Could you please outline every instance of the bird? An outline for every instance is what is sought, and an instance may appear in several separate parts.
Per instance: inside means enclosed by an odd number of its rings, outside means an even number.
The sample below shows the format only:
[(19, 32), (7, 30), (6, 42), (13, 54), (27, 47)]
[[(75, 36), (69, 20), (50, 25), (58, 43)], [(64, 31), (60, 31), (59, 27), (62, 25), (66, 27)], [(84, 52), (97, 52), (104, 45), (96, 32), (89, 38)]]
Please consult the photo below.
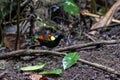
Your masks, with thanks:
[[(40, 46), (45, 46), (49, 48), (53, 48), (57, 46), (58, 46), (59, 43), (62, 38), (64, 37), (63, 34), (59, 34), (53, 35), (50, 34), (46, 35), (42, 35), (36, 36), (35, 42)], [(36, 44), (36, 46), (37, 46), (37, 45)]]

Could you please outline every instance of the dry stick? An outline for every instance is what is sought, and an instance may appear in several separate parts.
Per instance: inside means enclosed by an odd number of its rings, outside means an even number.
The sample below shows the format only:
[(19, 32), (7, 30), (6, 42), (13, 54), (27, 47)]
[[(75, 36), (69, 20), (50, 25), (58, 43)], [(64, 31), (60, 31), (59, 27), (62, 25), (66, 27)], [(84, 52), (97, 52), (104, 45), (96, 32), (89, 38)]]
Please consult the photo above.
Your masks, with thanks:
[(120, 72), (115, 70), (116, 69), (113, 69), (109, 67), (105, 66), (95, 63), (94, 63), (81, 59), (78, 60), (82, 63), (88, 64), (89, 65), (100, 69), (114, 74), (120, 76)]
[[(41, 50), (29, 50), (31, 49), (27, 50), (21, 50), (10, 52), (0, 55), (0, 59), (3, 59), (7, 58), (20, 56), (29, 55), (35, 55), (40, 54), (38, 55), (43, 54), (47, 54), (62, 55), (66, 55), (66, 53), (60, 52), (55, 52), (58, 51), (63, 51), (70, 50), (74, 48), (75, 49), (86, 47), (90, 46), (94, 46), (100, 44), (115, 44), (120, 43), (120, 40), (110, 40), (112, 41), (108, 41), (94, 42), (85, 44), (81, 44), (73, 46), (66, 47), (64, 48), (56, 49), (55, 51)], [(88, 61), (81, 59), (79, 59), (80, 62), (86, 64), (100, 69), (106, 71), (120, 76), (120, 72), (114, 70), (114, 69), (95, 63), (92, 63)]]
[[(114, 4), (105, 15), (106, 16), (104, 16), (96, 23), (91, 27), (91, 30), (97, 29), (103, 27), (105, 28), (103, 29), (107, 29), (107, 26), (111, 23), (113, 16), (113, 15), (116, 10), (120, 5), (120, 0), (119, 0), (115, 3)], [(92, 31), (90, 32), (88, 33), (94, 35), (95, 35), (97, 31)]]
[(9, 71), (5, 71), (1, 73), (0, 74), (0, 79), (4, 77), (2, 76), (5, 76), (8, 72)]
[(96, 41), (93, 37), (88, 34), (84, 32), (83, 34), (87, 37), (94, 42), (96, 42)]
[(120, 40), (108, 40), (110, 41), (103, 40), (105, 41), (96, 42), (92, 42), (84, 44), (78, 44), (66, 47), (57, 49), (54, 50), (57, 51), (62, 52), (63, 51), (74, 50), (87, 47), (94, 46), (102, 44), (115, 44), (120, 43)]
[(76, 80), (76, 78), (81, 74), (79, 74), (75, 75), (72, 79), (69, 80)]
[[(100, 18), (104, 16), (98, 16), (100, 15), (93, 14), (88, 11), (84, 10), (86, 11), (82, 11), (82, 14), (88, 16), (95, 17), (96, 18)], [(120, 20), (112, 19), (112, 22), (119, 23), (120, 23)]]
[[(12, 21), (3, 22), (4, 26), (5, 25), (12, 23), (17, 23), (17, 20), (10, 20)], [(31, 20), (29, 19), (31, 18), (22, 18), (24, 19), (19, 19), (19, 21)], [(36, 19), (34, 20), (42, 21), (42, 19), (40, 18)]]
[[(30, 55), (43, 54), (48, 54), (61, 55), (66, 55), (66, 53), (60, 52), (51, 51), (45, 50), (34, 50), (28, 49), (30, 50), (20, 50), (7, 53), (3, 55), (0, 55), (0, 59), (9, 58), (10, 57), (14, 57), (22, 55)], [(108, 72), (115, 74), (119, 76), (120, 76), (120, 72), (116, 71), (113, 69), (99, 64), (90, 62), (82, 59), (79, 59), (78, 61), (85, 64), (95, 67)]]
[[(3, 22), (4, 26), (5, 25), (12, 23), (17, 23), (17, 20), (10, 20), (12, 21)], [(28, 18), (22, 18), (24, 19), (19, 19), (19, 21), (31, 20)]]
[(96, 29), (101, 27), (105, 27), (103, 26), (107, 27), (111, 22), (113, 17), (113, 15), (118, 7), (120, 6), (120, 0), (119, 0), (115, 3), (114, 4), (105, 15), (106, 16), (104, 16), (96, 23), (91, 27), (91, 30)]
[(0, 59), (6, 59), (11, 57), (15, 57), (29, 55), (36, 55), (37, 53), (42, 55), (43, 54), (58, 54), (56, 55), (66, 54), (64, 53), (57, 52), (53, 51), (43, 50), (38, 50), (26, 49), (22, 49), (24, 50), (19, 50), (6, 53), (3, 55), (4, 54), (0, 55)]
[[(47, 54), (51, 53), (50, 54), (54, 53), (59, 54), (59, 52), (67, 51), (72, 50), (74, 50), (87, 47), (94, 46), (102, 44), (116, 44), (120, 43), (120, 40), (110, 40), (108, 41), (104, 41), (96, 42), (92, 42), (84, 44), (79, 44), (66, 47), (62, 48), (56, 49), (53, 51), (44, 50), (26, 50), (28, 49), (23, 50), (19, 50), (6, 53), (2, 54), (0, 54), (0, 59), (3, 59), (13, 57), (24, 55), (29, 55), (27, 54), (34, 55), (33, 53), (37, 52), (38, 51), (40, 53), (40, 51), (42, 52), (41, 53), (49, 53)], [(61, 54), (63, 54), (62, 52)], [(31, 51), (32, 51), (32, 52), (31, 53)], [(36, 52), (34, 52), (34, 51), (35, 51)], [(57, 51), (57, 52), (56, 53), (56, 51)]]
[(17, 10), (18, 8), (17, 13), (17, 32), (15, 45), (15, 50), (18, 50), (19, 48), (19, 44), (20, 32), (19, 21), (20, 13), (19, 15), (20, 11), (20, 1), (17, 2), (18, 7)]

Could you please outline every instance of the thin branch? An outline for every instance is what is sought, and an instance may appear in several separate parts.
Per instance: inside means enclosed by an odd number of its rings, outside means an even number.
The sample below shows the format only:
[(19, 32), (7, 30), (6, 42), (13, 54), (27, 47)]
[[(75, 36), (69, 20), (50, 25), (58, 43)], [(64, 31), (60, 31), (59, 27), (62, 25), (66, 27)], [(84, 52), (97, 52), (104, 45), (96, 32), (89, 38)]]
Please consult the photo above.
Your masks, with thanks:
[(100, 45), (103, 44), (108, 44), (106, 45), (111, 44), (116, 44), (120, 43), (120, 40), (108, 40), (110, 41), (103, 40), (105, 41), (96, 42), (92, 42), (84, 44), (78, 44), (66, 47), (57, 49), (54, 50), (57, 51), (61, 52), (65, 51), (74, 50), (87, 47)]
[[(34, 53), (36, 52), (37, 54), (37, 51), (40, 53), (40, 52), (43, 53), (47, 53), (45, 52), (52, 54), (50, 53), (55, 53), (55, 51), (61, 52), (66, 51), (78, 49), (92, 46), (96, 46), (101, 44), (105, 44), (103, 45), (108, 44), (116, 44), (120, 43), (120, 40), (112, 40), (108, 41), (104, 41), (96, 42), (92, 42), (84, 44), (78, 44), (66, 47), (62, 48), (56, 49), (53, 51), (42, 50), (19, 50), (6, 53), (0, 55), (0, 59), (2, 59), (12, 57), (23, 55), (27, 55), (32, 53), (30, 52)], [(62, 52), (61, 54), (63, 54)], [(34, 52), (34, 51), (35, 51), (35, 52)]]
[[(66, 53), (60, 52), (51, 51), (45, 50), (32, 50), (28, 49), (30, 50), (20, 50), (7, 53), (3, 55), (0, 55), (0, 59), (2, 59), (12, 57), (20, 56), (21, 54), (21, 56), (24, 55), (35, 55), (38, 54), (36, 55), (40, 54), (38, 55), (43, 54), (49, 54), (60, 55), (64, 55), (65, 57)], [(100, 69), (114, 74), (120, 76), (120, 72), (117, 71), (113, 69), (99, 64), (90, 62), (82, 59), (79, 59), (79, 62), (92, 66)]]
[(39, 50), (25, 49), (26, 50), (22, 49), (24, 50), (19, 50), (10, 52), (0, 55), (0, 59), (4, 59), (12, 57), (15, 57), (29, 55), (36, 55), (37, 53), (42, 55), (43, 54), (58, 54), (56, 55), (66, 54), (64, 53), (57, 52), (53, 51), (43, 50)]
[[(3, 25), (6, 25), (12, 23), (17, 23), (17, 20), (13, 20), (9, 21), (3, 22)], [(21, 18), (23, 19), (19, 19), (19, 21), (23, 21), (28, 20), (29, 22), (30, 18)], [(38, 19), (35, 19), (33, 20), (44, 21), (40, 18), (36, 18)]]
[[(3, 22), (3, 25), (6, 25), (12, 23), (17, 23), (17, 20), (13, 20), (9, 21)], [(19, 19), (19, 21), (31, 20), (28, 18), (22, 18), (24, 19)]]
[(33, 28), (35, 27), (34, 23), (35, 23), (34, 19), (36, 18), (34, 17), (35, 15), (34, 16), (35, 11), (34, 13), (35, 9), (34, 5), (31, 5), (30, 8), (31, 17), (30, 22), (30, 28), (29, 35), (30, 37), (33, 36), (34, 32)]
[[(91, 31), (92, 30), (104, 27), (104, 29), (107, 29), (107, 25), (108, 27), (109, 25), (112, 21), (113, 16), (116, 10), (120, 5), (120, 0), (119, 0), (115, 3), (114, 4), (105, 15), (106, 16), (104, 16), (96, 23), (91, 27)], [(97, 31), (92, 31), (90, 32), (88, 33), (94, 35), (95, 35)]]
[(75, 75), (72, 79), (69, 80), (76, 80), (77, 77), (81, 75), (79, 74)]
[(84, 32), (83, 34), (87, 37), (94, 42), (96, 42), (96, 40), (90, 35)]
[[(85, 10), (81, 12), (82, 14), (82, 15), (94, 17), (99, 19), (104, 16), (98, 16), (100, 15), (93, 14), (86, 10)], [(120, 20), (112, 19), (112, 22), (119, 23), (120, 23)]]
[[(120, 6), (120, 0), (117, 1), (116, 3), (114, 3), (114, 5), (109, 9), (109, 11), (105, 14), (105, 16), (102, 17), (99, 22), (95, 23), (92, 27), (91, 29), (95, 29), (100, 27), (103, 27), (106, 26), (106, 24), (111, 23), (111, 21), (109, 21), (111, 19), (112, 21), (113, 15), (115, 13), (116, 9)], [(102, 24), (100, 25), (100, 23)], [(96, 24), (96, 25), (95, 25)], [(108, 25), (107, 26), (108, 26)]]
[(18, 0), (17, 5), (18, 5), (17, 12), (17, 30), (16, 41), (15, 46), (15, 50), (18, 50), (19, 48), (19, 41), (20, 35), (20, 31), (19, 27), (20, 29), (19, 24), (20, 11), (20, 0)]
[[(113, 40), (109, 41), (105, 41), (97, 42), (93, 42), (85, 44), (83, 44), (75, 45), (63, 48), (57, 49), (55, 51), (41, 50), (30, 50), (32, 49), (22, 50), (14, 51), (3, 54), (0, 55), (0, 59), (4, 59), (12, 57), (22, 56), (29, 55), (29, 56), (32, 55), (40, 55), (47, 54), (62, 55), (66, 55), (66, 53), (60, 52), (55, 52), (58, 51), (64, 51), (73, 49), (77, 49), (86, 47), (91, 46), (95, 46), (101, 44), (115, 44), (120, 43), (120, 40)], [(90, 62), (82, 59), (80, 59), (78, 60), (82, 63), (85, 63), (86, 64), (100, 69), (106, 71), (120, 76), (120, 72), (118, 72), (113, 69), (99, 64)]]
[(82, 63), (85, 63), (86, 64), (100, 69), (114, 74), (120, 76), (120, 72), (119, 72), (112, 68), (105, 66), (102, 65), (97, 63), (94, 63), (81, 59), (78, 60)]
[(4, 75), (5, 76), (8, 72), (9, 71), (2, 71), (4, 72), (0, 73), (0, 79), (2, 79)]

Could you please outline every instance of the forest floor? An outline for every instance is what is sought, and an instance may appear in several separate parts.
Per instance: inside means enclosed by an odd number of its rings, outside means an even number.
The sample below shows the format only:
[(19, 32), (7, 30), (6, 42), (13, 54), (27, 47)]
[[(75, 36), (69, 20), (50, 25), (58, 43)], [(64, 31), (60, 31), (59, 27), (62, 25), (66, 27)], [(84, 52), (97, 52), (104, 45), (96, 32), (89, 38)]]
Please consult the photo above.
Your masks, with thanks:
[[(29, 56), (23, 57), (16, 57), (5, 59), (0, 60), (0, 80), (32, 80), (27, 76), (24, 74), (28, 74), (22, 71), (19, 70), (19, 68), (30, 65), (34, 65), (40, 62), (43, 62), (47, 64), (47, 66), (41, 71), (51, 71), (60, 68), (62, 68), (62, 62), (63, 56), (58, 56), (51, 54), (44, 54), (46, 55), (33, 56), (29, 58)], [(78, 49), (74, 52), (77, 52), (80, 56), (80, 58), (85, 60), (103, 65), (114, 69), (117, 71), (120, 71), (120, 44), (111, 44), (107, 45), (101, 45), (97, 47), (91, 47), (80, 49)], [(120, 76), (107, 72), (89, 65), (78, 62), (77, 63), (68, 69), (64, 71), (63, 72), (60, 76), (47, 76), (48, 80), (120, 80)], [(120, 38), (120, 25), (116, 25), (118, 26), (113, 26), (109, 28), (109, 30), (104, 31), (100, 33), (95, 36), (93, 36), (94, 39), (98, 41), (105, 40), (119, 40)], [(73, 44), (67, 45), (67, 40), (66, 42), (67, 37), (65, 39), (61, 40), (60, 44), (54, 49), (59, 48), (72, 45), (83, 44), (87, 43), (92, 42), (88, 37), (83, 34), (82, 35), (80, 38), (79, 34), (75, 35), (73, 34), (71, 38), (70, 38), (72, 42), (71, 43)], [(78, 32), (81, 28), (75, 27), (74, 30)], [(67, 31), (63, 33), (66, 37), (68, 33)], [(89, 31), (85, 29), (83, 32), (89, 32)], [(1, 54), (6, 54), (3, 52), (1, 52)], [(82, 25), (83, 26), (82, 28), (86, 27)], [(90, 23), (86, 24), (89, 25)]]
[[(5, 69), (0, 69), (0, 73), (4, 73), (5, 72), (4, 76), (2, 76), (1, 80), (31, 80), (27, 77), (29, 76), (23, 76), (23, 72), (22, 72), (17, 68), (20, 67), (21, 67), (29, 65), (34, 65), (40, 62), (44, 62), (47, 63), (48, 66), (43, 69), (46, 71), (50, 71), (61, 67), (62, 65), (62, 61), (63, 57), (59, 56), (51, 55), (52, 54), (48, 54), (46, 55), (36, 56), (31, 59), (32, 60), (21, 58), (16, 57), (12, 58), (3, 60), (0, 60), (0, 64), (1, 66), (5, 66)], [(108, 67), (110, 67), (116, 70), (116, 71), (120, 71), (120, 44), (112, 44), (110, 45), (104, 45), (97, 48), (98, 47), (94, 48), (83, 49), (77, 50), (77, 52), (80, 56), (81, 59), (84, 59), (88, 61), (93, 62), (104, 65)], [(119, 76), (117, 76), (113, 74), (107, 72), (96, 68), (88, 65), (77, 62), (75, 65), (70, 68), (66, 70), (59, 76), (49, 76), (48, 80), (120, 80)], [(112, 27), (109, 31), (106, 31), (101, 34), (99, 34), (99, 36), (98, 40), (102, 40), (104, 37), (104, 35), (106, 35), (105, 38), (108, 40), (116, 39), (120, 39), (120, 27), (118, 26), (114, 26), (116, 27)], [(82, 40), (77, 43), (91, 42), (87, 39), (86, 41), (84, 40)], [(62, 43), (61, 41), (60, 46)]]

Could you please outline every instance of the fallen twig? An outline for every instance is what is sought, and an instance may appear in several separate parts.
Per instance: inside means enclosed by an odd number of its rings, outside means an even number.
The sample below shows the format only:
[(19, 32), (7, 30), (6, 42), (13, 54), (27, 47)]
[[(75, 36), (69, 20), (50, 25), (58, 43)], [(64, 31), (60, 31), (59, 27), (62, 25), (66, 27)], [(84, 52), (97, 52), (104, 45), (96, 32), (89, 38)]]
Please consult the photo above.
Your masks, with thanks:
[(75, 75), (72, 79), (69, 80), (76, 80), (76, 78), (81, 74), (79, 74)]
[(81, 59), (78, 60), (81, 62), (89, 65), (100, 69), (114, 74), (120, 76), (120, 72), (119, 72), (114, 69), (110, 68), (106, 66), (101, 65), (97, 63), (94, 63)]
[[(30, 55), (43, 54), (48, 54), (61, 55), (66, 55), (66, 53), (53, 51), (43, 50), (34, 50), (28, 49), (30, 50), (20, 50), (7, 53), (3, 55), (0, 55), (0, 59), (6, 58), (19, 56), (22, 55)], [(113, 69), (99, 64), (90, 62), (82, 59), (79, 59), (80, 62), (86, 64), (100, 69), (106, 71), (120, 76), (120, 72), (116, 71)]]
[[(120, 43), (120, 40), (111, 40), (109, 41), (104, 41), (96, 42), (92, 42), (84, 44), (79, 44), (66, 47), (57, 49), (53, 50), (55, 51), (41, 50), (26, 50), (28, 49), (24, 50), (19, 50), (6, 53), (2, 54), (0, 54), (0, 59), (9, 58), (10, 57), (14, 57), (22, 55), (35, 55), (33, 54), (38, 52), (39, 53), (44, 53), (42, 54), (47, 53), (51, 54), (54, 53), (59, 54), (59, 52), (60, 52), (72, 50), (83, 48), (91, 46), (96, 46), (102, 44), (115, 44)], [(66, 53), (62, 53), (60, 54), (64, 54)], [(56, 52), (57, 50), (58, 52)]]
[(10, 52), (3, 54), (0, 55), (0, 59), (6, 59), (12, 57), (22, 56), (29, 55), (36, 55), (38, 52), (39, 55), (42, 54), (40, 55), (45, 54), (58, 54), (56, 55), (66, 54), (64, 53), (57, 52), (53, 51), (43, 50), (37, 50), (27, 49), (25, 50), (24, 48), (23, 50), (19, 50)]
[(120, 4), (120, 0), (116, 2), (110, 9), (102, 19), (97, 23), (95, 24), (97, 25), (93, 25), (91, 29), (99, 28), (100, 27), (105, 27), (103, 26), (107, 27), (111, 22), (113, 17), (113, 15)]
[[(5, 25), (12, 23), (17, 23), (17, 20), (13, 20), (11, 21), (3, 22), (4, 26)], [(30, 18), (22, 18), (24, 19), (19, 19), (19, 21), (23, 21), (28, 20), (29, 22)], [(43, 21), (42, 20), (41, 18), (40, 18), (36, 19), (33, 20)]]
[(60, 52), (65, 51), (74, 50), (87, 47), (100, 45), (101, 44), (115, 44), (120, 43), (120, 40), (111, 40), (107, 41), (103, 41), (97, 42), (92, 42), (84, 44), (78, 44), (66, 47), (57, 49), (55, 49), (55, 51), (59, 51)]
[(96, 42), (96, 41), (93, 37), (88, 34), (84, 32), (83, 34), (87, 37), (94, 42)]
[[(99, 19), (104, 16), (100, 16), (96, 14), (93, 14), (86, 10), (85, 10), (81, 12), (82, 14), (82, 15), (94, 17)], [(112, 19), (112, 22), (119, 23), (120, 23), (120, 20)]]
[[(113, 16), (113, 15), (116, 10), (120, 5), (120, 0), (117, 0), (116, 4), (115, 2), (114, 4), (105, 15), (105, 16), (102, 17), (99, 21), (100, 22), (95, 23), (91, 28), (91, 30), (97, 29), (103, 27), (106, 29), (109, 24), (111, 23)], [(95, 35), (97, 31), (92, 31), (88, 33), (91, 33), (89, 34)]]
[[(83, 44), (75, 45), (63, 48), (56, 49), (55, 51), (41, 50), (33, 50), (29, 49), (23, 50), (14, 51), (6, 53), (0, 55), (0, 59), (3, 59), (13, 57), (21, 56), (30, 55), (28, 56), (32, 55), (36, 55), (47, 54), (62, 55), (66, 55), (66, 53), (62, 52), (63, 50), (64, 51), (69, 50), (82, 48), (90, 46), (95, 46), (101, 44), (113, 44), (120, 43), (120, 40), (109, 40), (111, 41), (107, 41), (93, 42), (85, 44)], [(86, 64), (100, 69), (106, 71), (120, 76), (120, 73), (117, 71), (116, 71), (113, 69), (99, 64), (90, 62), (82, 59), (80, 59), (78, 60), (82, 63), (85, 63)], [(61, 51), (61, 52), (55, 52), (57, 51)]]
[(20, 13), (20, 1), (18, 1), (17, 4), (18, 5), (17, 8), (18, 6), (17, 11), (17, 32), (15, 44), (15, 48), (13, 49), (18, 50), (20, 48), (19, 45), (20, 33), (19, 21)]
[(0, 74), (0, 79), (4, 77), (2, 76), (5, 76), (8, 72), (9, 71), (5, 71), (1, 73)]

